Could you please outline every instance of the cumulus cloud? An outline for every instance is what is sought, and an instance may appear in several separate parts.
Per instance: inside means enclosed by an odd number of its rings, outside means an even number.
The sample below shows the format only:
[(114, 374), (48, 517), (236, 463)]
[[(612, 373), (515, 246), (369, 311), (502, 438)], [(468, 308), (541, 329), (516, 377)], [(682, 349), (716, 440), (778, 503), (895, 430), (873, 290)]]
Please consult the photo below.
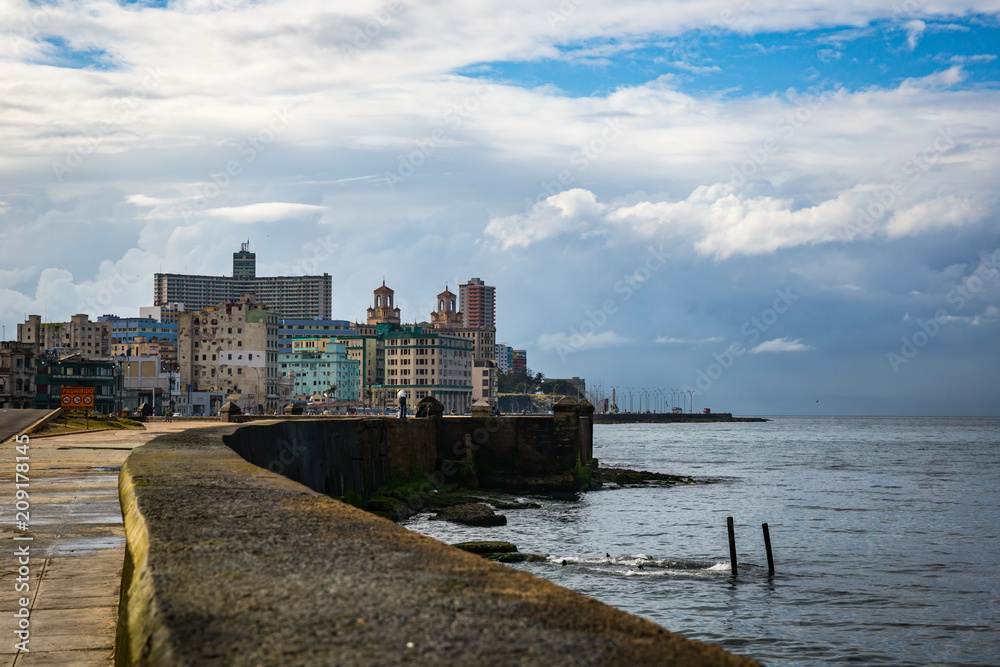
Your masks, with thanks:
[[(880, 204), (878, 197), (884, 192), (897, 199), (888, 184), (851, 188), (830, 199), (811, 206), (800, 206), (794, 199), (765, 196), (755, 197), (739, 194), (726, 184), (698, 187), (685, 200), (602, 204), (593, 193), (578, 189), (548, 198), (528, 216), (513, 216), (491, 219), (484, 232), (504, 248), (521, 247), (570, 232), (603, 229), (611, 236), (620, 235), (644, 239), (657, 238), (687, 239), (700, 254), (724, 259), (737, 255), (755, 255), (798, 246), (868, 238), (875, 234), (897, 237), (981, 222), (990, 210), (990, 201), (969, 196), (944, 195), (907, 206), (904, 199), (898, 198), (900, 210), (890, 211)], [(566, 207), (562, 202), (566, 199), (587, 203), (586, 207)], [(874, 203), (876, 214), (865, 213)]]
[(791, 340), (786, 337), (784, 337), (763, 342), (751, 349), (750, 353), (787, 352), (796, 352), (807, 351), (815, 349), (807, 345), (801, 343), (799, 339)]
[(503, 249), (514, 247), (526, 247), (536, 242), (566, 233), (582, 233), (588, 229), (590, 220), (601, 216), (606, 210), (605, 205), (597, 203), (595, 193), (582, 189), (571, 189), (551, 196), (534, 206), (529, 215), (514, 215), (490, 220), (485, 230), (486, 234), (495, 238)]

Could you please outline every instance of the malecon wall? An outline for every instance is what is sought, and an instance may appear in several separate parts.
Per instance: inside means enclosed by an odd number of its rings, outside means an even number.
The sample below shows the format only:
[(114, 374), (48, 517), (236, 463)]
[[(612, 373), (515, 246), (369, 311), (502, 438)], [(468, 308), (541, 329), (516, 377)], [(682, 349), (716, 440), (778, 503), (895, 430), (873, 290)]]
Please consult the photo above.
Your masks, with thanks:
[(458, 477), (458, 462), (471, 462), (478, 486), (527, 491), (571, 491), (580, 487), (580, 469), (592, 460), (592, 406), (568, 397), (556, 404), (553, 417), (491, 417), (488, 411), (475, 410), (470, 417), (442, 417), (440, 408), (433, 416), (403, 420), (380, 417), (299, 418), (277, 422), (255, 422), (224, 438), (226, 444), (248, 461), (295, 480), (316, 491), (339, 496), (356, 495), (366, 499), (377, 494), (378, 490), (395, 482), (428, 477), (439, 484), (470, 480)]
[[(120, 495), (127, 538), (115, 656), (116, 665), (472, 665), (756, 665), (716, 647), (687, 640), (658, 626), (532, 576), (440, 543), (323, 495), (266, 468), (296, 469), (298, 462), (276, 459), (259, 468), (240, 457), (225, 442), (241, 443), (260, 457), (269, 437), (304, 442), (339, 432), (349, 444), (351, 435), (304, 421), (273, 425), (229, 425), (164, 435), (133, 451), (121, 470)], [(354, 419), (357, 450), (373, 430), (390, 451), (396, 435), (427, 428), (418, 419), (380, 428)]]

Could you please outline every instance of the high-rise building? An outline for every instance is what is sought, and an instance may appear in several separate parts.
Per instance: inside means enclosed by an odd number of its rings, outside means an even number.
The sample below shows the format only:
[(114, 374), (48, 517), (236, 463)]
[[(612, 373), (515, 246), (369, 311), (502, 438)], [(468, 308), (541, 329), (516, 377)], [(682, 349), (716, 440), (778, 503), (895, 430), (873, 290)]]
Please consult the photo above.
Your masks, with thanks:
[(252, 293), (257, 301), (267, 305), (268, 309), (280, 317), (289, 319), (330, 318), (332, 309), (332, 282), (331, 275), (256, 277), (255, 253), (249, 252), (249, 243), (244, 243), (239, 252), (233, 253), (233, 276), (214, 276), (159, 273), (154, 274), (154, 305), (159, 306), (181, 302), (187, 310), (198, 310), (215, 306), (220, 303), (236, 302), (241, 294)]
[(233, 278), (256, 278), (256, 254), (249, 251), (249, 241), (241, 245), (241, 250), (233, 255)]
[(523, 374), (527, 372), (526, 350), (513, 350), (511, 358), (511, 373)]
[(475, 327), (496, 327), (495, 306), (495, 287), (486, 285), (481, 279), (473, 277), (465, 284), (459, 286), (459, 306), (463, 319), (463, 325), (468, 328)]
[(502, 374), (506, 374), (511, 372), (513, 349), (504, 343), (495, 343), (495, 356), (498, 372)]

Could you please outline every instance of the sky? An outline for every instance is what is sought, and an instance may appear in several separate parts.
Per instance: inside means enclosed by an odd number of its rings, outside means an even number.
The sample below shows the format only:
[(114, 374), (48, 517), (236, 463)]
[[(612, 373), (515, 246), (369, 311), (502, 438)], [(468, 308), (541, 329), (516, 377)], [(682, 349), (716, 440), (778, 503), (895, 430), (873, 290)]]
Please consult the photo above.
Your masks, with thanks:
[(497, 339), (527, 351), (529, 368), (550, 377), (580, 376), (605, 389), (688, 389), (693, 407), (751, 415), (1000, 415), (1000, 62), (1000, 0), (897, 0), (893, 3), (750, 0), (657, 1), (353, 2), (208, 0), (141, 2), (0, 0), (0, 321), (9, 340), (28, 313), (63, 322), (75, 313), (133, 315), (152, 302), (154, 272), (232, 274), (232, 253), (248, 240), (261, 275), (332, 274), (334, 318), (361, 320), (383, 278), (395, 291), (404, 321), (427, 320), (437, 293), (477, 277), (497, 288)]

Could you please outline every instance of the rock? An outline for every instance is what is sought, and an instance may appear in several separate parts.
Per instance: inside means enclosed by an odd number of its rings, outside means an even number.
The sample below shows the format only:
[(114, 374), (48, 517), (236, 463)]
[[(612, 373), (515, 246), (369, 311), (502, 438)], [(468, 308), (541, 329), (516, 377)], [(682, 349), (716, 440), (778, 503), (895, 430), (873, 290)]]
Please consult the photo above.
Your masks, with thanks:
[(460, 549), (476, 554), (490, 554), (513, 553), (517, 552), (517, 547), (513, 543), (500, 541), (480, 541), (478, 542), (465, 542), (452, 545)]
[(542, 508), (540, 504), (532, 502), (507, 501), (495, 499), (489, 499), (488, 502), (496, 509), (506, 510), (525, 509), (537, 509)]
[(376, 497), (367, 501), (364, 508), (365, 510), (382, 517), (397, 522), (399, 522), (416, 514), (416, 511), (405, 503), (395, 498), (387, 497)]
[(542, 562), (545, 562), (549, 559), (544, 555), (521, 553), (490, 553), (482, 556), (487, 559), (502, 563)]
[(496, 514), (492, 508), (482, 503), (469, 503), (443, 509), (436, 514), (431, 520), (445, 520), (465, 525), (485, 527), (506, 525), (507, 521), (505, 516)]

